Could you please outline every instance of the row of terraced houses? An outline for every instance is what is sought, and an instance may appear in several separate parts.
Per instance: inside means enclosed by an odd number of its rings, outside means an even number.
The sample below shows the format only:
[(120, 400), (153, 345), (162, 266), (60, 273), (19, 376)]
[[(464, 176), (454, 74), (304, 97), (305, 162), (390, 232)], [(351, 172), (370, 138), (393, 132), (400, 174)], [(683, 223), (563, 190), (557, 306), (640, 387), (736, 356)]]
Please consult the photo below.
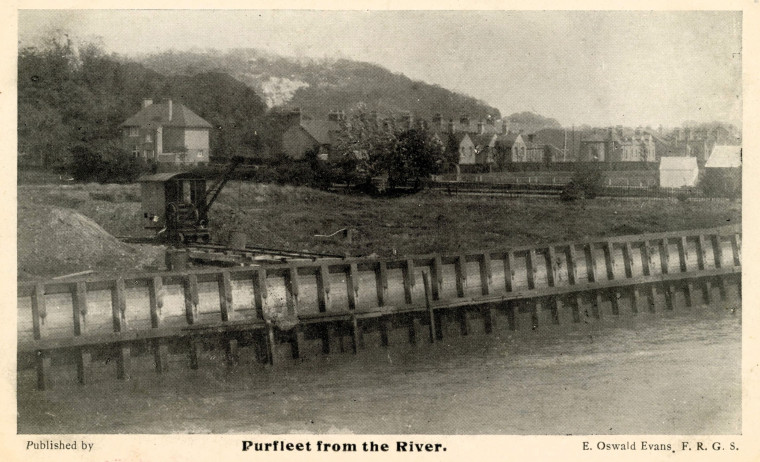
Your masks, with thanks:
[[(381, 118), (375, 111), (358, 117), (376, 130), (387, 130), (393, 127), (411, 128), (423, 126), (430, 130), (443, 148), (456, 144), (458, 151), (458, 164), (464, 166), (501, 166), (512, 163), (605, 162), (658, 162), (661, 157), (693, 157), (703, 166), (715, 145), (736, 144), (735, 135), (718, 129), (711, 133), (677, 129), (665, 138), (662, 132), (644, 128), (630, 129), (619, 126), (603, 129), (579, 131), (553, 128), (544, 129), (527, 134), (517, 128), (513, 129), (508, 121), (489, 118), (473, 120), (467, 115), (446, 118), (441, 114), (435, 114), (431, 120), (415, 119), (411, 113)], [(209, 161), (209, 135), (212, 125), (183, 104), (169, 100), (154, 104), (152, 100), (144, 100), (142, 109), (121, 124), (123, 147), (135, 157), (156, 163), (185, 164), (203, 164)], [(334, 159), (337, 155), (332, 148), (335, 144), (346, 118), (345, 111), (333, 110), (323, 119), (307, 116), (297, 108), (289, 112), (289, 124), (282, 136), (282, 150), (290, 158), (301, 159), (307, 151), (317, 148), (322, 159)]]

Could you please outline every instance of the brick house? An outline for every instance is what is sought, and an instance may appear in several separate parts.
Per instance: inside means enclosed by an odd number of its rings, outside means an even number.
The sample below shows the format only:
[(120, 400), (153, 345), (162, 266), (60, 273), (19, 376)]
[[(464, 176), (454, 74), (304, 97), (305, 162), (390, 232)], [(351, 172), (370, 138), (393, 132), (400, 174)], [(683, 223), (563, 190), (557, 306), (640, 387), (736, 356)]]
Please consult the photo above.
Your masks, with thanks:
[(120, 125), (122, 132), (122, 146), (134, 157), (150, 162), (187, 165), (209, 163), (209, 135), (212, 125), (182, 104), (168, 100), (162, 103), (153, 104), (152, 100), (148, 99), (143, 101), (143, 108)]
[(282, 149), (287, 156), (293, 159), (303, 159), (306, 152), (315, 148), (319, 149), (318, 156), (324, 160), (330, 158), (331, 149), (341, 130), (340, 122), (346, 118), (342, 112), (331, 112), (327, 120), (303, 120), (299, 109), (292, 112), (292, 122), (282, 135)]

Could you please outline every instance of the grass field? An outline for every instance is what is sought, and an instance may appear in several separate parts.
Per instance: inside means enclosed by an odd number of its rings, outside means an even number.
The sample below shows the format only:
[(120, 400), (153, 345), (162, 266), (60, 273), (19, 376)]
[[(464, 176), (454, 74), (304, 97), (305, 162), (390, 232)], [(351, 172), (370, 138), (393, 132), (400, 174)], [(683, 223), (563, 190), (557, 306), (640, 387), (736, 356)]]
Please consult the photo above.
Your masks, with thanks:
[[(384, 198), (329, 193), (307, 188), (230, 182), (211, 211), (211, 226), (216, 238), (221, 242), (232, 229), (246, 231), (250, 245), (299, 250), (308, 250), (359, 256), (375, 254), (381, 256), (465, 252), (595, 237), (710, 227), (741, 222), (741, 202), (718, 201), (680, 202), (673, 200), (633, 200), (599, 199), (570, 203), (551, 198), (523, 198), (453, 197), (427, 192), (402, 197)], [(23, 214), (38, 204), (71, 208), (92, 219), (110, 233), (117, 236), (143, 236), (138, 185), (75, 184), (71, 185), (19, 185), (19, 236), (23, 232)], [(330, 234), (342, 228), (352, 228), (354, 232), (350, 243), (339, 237), (323, 238), (314, 236)], [(23, 262), (24, 255), (19, 254), (19, 262)]]

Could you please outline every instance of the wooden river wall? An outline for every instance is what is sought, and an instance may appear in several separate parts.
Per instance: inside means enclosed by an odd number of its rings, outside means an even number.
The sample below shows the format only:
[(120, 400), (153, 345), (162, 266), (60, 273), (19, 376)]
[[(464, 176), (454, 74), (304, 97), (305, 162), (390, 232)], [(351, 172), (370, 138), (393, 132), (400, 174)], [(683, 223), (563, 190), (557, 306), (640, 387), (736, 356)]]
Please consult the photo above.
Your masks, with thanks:
[(149, 355), (157, 372), (167, 371), (170, 353), (183, 352), (190, 368), (198, 368), (200, 354), (210, 339), (222, 346), (228, 361), (234, 363), (243, 345), (253, 345), (255, 361), (270, 365), (288, 359), (382, 347), (397, 343), (434, 343), (448, 336), (503, 330), (544, 332), (609, 318), (694, 310), (707, 306), (741, 310), (741, 230), (738, 225), (720, 228), (618, 237), (454, 255), (427, 255), (393, 259), (334, 259), (256, 267), (208, 268), (156, 273), (130, 273), (115, 277), (85, 277), (77, 279), (19, 283), (17, 296), (19, 369), (35, 368), (39, 390), (51, 386), (51, 376), (60, 368), (75, 369), (78, 382), (87, 384), (92, 378), (92, 362), (106, 354), (117, 378), (129, 378), (132, 358)]

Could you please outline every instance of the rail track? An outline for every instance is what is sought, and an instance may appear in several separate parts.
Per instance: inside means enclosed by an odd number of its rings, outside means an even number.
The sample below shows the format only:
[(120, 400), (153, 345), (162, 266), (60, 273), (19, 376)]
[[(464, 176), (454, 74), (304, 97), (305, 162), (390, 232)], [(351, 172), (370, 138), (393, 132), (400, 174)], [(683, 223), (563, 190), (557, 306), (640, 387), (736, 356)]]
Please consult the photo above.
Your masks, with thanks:
[(119, 380), (134, 375), (133, 362), (150, 362), (157, 373), (166, 372), (171, 357), (184, 356), (187, 367), (198, 368), (204, 349), (218, 348), (231, 365), (244, 353), (265, 366), (327, 354), (350, 353), (397, 344), (436, 343), (448, 337), (487, 334), (502, 330), (523, 332), (533, 335), (629, 317), (695, 312), (708, 309), (741, 315), (741, 227), (732, 227), (629, 236), (451, 255), (426, 255), (392, 259), (321, 259), (255, 267), (208, 268), (156, 273), (130, 273), (115, 277), (89, 277), (18, 284), (18, 346), (20, 371), (35, 370), (39, 390), (76, 372), (76, 380), (82, 384), (95, 380), (93, 364), (99, 362)]

